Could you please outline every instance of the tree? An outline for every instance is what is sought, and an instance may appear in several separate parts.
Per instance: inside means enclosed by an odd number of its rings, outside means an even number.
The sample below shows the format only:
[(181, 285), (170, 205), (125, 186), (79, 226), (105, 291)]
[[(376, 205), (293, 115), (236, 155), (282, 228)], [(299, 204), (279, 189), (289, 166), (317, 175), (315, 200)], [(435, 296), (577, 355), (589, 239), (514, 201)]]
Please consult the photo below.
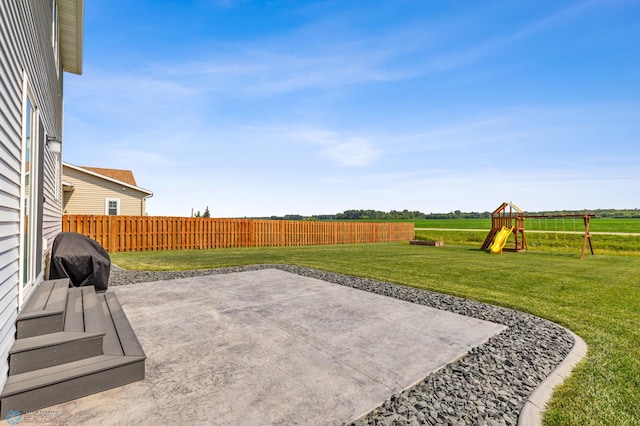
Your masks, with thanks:
[(210, 213), (208, 207), (208, 205), (205, 209), (205, 210), (202, 216), (204, 218), (210, 218)]

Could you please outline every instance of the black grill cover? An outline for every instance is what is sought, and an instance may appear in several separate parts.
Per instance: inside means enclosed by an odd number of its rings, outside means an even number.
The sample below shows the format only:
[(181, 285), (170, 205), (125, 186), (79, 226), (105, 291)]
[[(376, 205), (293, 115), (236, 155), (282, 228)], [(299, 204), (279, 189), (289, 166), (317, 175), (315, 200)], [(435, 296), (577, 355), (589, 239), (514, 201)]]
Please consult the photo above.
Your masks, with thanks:
[(52, 255), (49, 279), (69, 278), (72, 286), (76, 287), (93, 285), (96, 290), (107, 290), (111, 263), (109, 255), (99, 243), (81, 234), (69, 232), (64, 232), (57, 235), (52, 246)]

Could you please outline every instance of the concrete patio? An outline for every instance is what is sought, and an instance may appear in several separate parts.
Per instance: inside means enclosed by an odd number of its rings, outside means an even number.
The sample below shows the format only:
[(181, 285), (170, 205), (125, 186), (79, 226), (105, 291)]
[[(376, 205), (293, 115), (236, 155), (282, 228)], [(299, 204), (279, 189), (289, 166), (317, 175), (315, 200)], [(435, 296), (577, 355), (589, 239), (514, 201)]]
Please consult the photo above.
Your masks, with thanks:
[(379, 405), (395, 393), (407, 388), (504, 330), (505, 326), (273, 269), (261, 270), (113, 287), (148, 357), (146, 380), (24, 415), (22, 424), (155, 425), (159, 424), (228, 425), (341, 425), (356, 419)]

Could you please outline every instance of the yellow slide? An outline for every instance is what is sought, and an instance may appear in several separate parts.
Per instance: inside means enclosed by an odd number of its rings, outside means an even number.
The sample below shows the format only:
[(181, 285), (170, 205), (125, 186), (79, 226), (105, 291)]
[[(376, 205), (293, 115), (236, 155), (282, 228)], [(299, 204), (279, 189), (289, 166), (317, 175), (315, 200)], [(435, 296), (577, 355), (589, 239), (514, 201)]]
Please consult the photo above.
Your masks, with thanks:
[(506, 243), (509, 234), (513, 231), (513, 227), (507, 228), (504, 225), (501, 230), (495, 235), (493, 243), (490, 248), (490, 254), (501, 254), (502, 250)]

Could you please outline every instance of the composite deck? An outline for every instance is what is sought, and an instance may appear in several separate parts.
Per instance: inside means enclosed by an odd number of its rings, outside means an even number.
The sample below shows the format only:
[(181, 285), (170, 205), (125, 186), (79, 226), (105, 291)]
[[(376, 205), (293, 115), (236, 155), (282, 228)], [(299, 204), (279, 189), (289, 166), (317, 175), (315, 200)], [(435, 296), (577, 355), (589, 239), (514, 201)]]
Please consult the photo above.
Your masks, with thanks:
[(0, 399), (0, 418), (5, 418), (9, 411), (29, 412), (144, 379), (145, 375), (145, 354), (115, 294), (109, 292), (97, 293), (93, 287), (70, 288), (68, 279), (44, 281), (35, 291), (17, 318), (16, 327), (16, 339), (9, 353), (9, 375)]

